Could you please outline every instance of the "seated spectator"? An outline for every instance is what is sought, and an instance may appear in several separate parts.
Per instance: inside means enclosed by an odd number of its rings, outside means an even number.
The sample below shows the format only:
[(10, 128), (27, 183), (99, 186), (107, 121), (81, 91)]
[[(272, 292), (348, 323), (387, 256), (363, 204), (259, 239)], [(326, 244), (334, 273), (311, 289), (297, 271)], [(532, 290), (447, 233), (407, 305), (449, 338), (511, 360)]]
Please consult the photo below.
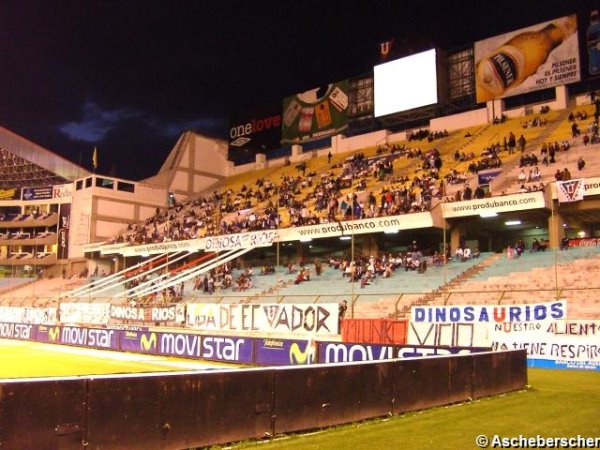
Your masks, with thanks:
[(455, 259), (458, 261), (464, 261), (464, 252), (462, 248), (460, 247), (458, 247), (455, 252)]
[(471, 250), (469, 247), (466, 247), (463, 252), (463, 257), (465, 261), (471, 259), (472, 255)]
[(580, 171), (584, 168), (586, 163), (585, 162), (582, 157), (583, 156), (580, 156), (577, 162), (577, 166)]
[(555, 173), (555, 180), (558, 181), (563, 181), (563, 172), (561, 172), (558, 168), (557, 171)]

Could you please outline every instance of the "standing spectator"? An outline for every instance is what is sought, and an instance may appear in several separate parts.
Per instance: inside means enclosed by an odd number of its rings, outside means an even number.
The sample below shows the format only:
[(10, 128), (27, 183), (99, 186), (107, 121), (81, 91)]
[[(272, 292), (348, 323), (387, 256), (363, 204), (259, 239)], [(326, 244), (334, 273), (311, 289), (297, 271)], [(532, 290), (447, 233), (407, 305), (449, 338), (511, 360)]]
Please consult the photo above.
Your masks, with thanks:
[(485, 197), (485, 193), (482, 187), (478, 185), (474, 192), (474, 197), (478, 199), (482, 199)]
[(339, 305), (339, 330), (340, 334), (342, 330), (342, 322), (345, 317), (348, 308), (346, 300), (342, 300)]
[(516, 138), (512, 131), (511, 131), (509, 135), (508, 143), (509, 153), (510, 154), (514, 153), (514, 150), (516, 146)]
[(585, 162), (582, 157), (583, 156), (580, 156), (577, 162), (577, 166), (580, 171), (585, 167)]
[(521, 134), (518, 141), (520, 151), (523, 153), (525, 149), (526, 145), (526, 140), (523, 134)]

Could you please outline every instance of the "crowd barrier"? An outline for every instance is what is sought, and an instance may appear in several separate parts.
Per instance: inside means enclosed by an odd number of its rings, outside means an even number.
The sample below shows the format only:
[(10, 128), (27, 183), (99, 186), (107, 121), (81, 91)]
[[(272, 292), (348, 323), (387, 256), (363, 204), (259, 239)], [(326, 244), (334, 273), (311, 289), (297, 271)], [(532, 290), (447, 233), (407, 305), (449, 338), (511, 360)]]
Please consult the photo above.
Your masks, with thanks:
[(431, 358), (423, 358), (343, 365), (321, 365), (287, 368), (273, 368), (191, 374), (140, 376), (100, 376), (74, 379), (0, 382), (0, 447), (10, 449), (70, 449), (91, 448), (114, 449), (175, 449), (200, 447), (342, 424), (365, 419), (398, 414), (523, 389), (527, 383), (526, 354), (525, 350), (517, 350)]

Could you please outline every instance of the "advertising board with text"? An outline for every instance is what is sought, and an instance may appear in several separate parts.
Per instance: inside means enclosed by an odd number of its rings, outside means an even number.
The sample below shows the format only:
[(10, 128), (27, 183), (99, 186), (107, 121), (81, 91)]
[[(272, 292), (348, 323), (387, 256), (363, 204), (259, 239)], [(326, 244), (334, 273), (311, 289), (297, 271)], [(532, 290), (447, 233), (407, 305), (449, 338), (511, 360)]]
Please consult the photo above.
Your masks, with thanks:
[(580, 59), (577, 28), (577, 15), (570, 15), (534, 25), (477, 42), (474, 46), (476, 90), (477, 102), (486, 102), (494, 99), (522, 94), (533, 91), (580, 81)]

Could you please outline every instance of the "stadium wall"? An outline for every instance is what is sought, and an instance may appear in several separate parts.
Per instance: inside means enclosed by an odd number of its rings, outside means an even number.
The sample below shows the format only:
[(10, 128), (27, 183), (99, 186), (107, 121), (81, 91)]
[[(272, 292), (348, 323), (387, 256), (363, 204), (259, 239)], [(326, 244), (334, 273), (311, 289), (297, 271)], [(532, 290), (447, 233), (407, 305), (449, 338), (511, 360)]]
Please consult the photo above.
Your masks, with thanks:
[(483, 108), (477, 110), (464, 112), (459, 114), (432, 119), (430, 122), (430, 129), (433, 131), (451, 131), (484, 124), (487, 122), (487, 109)]
[(0, 383), (0, 443), (5, 448), (78, 449), (82, 447), (113, 449), (174, 449), (200, 447), (255, 438), (273, 437), (279, 434), (331, 426), (476, 399), (522, 389), (527, 385), (526, 354), (523, 350), (457, 356), (396, 360), (388, 362), (326, 365), (298, 368), (277, 368), (203, 373), (161, 374), (146, 376), (130, 375), (28, 381), (6, 380)]
[[(69, 231), (69, 258), (79, 258), (84, 256), (84, 245), (95, 242), (111, 239), (130, 224), (144, 220), (154, 215), (156, 208), (166, 206), (167, 198), (167, 191), (163, 188), (147, 184), (128, 181), (104, 176), (95, 175), (84, 179), (76, 180), (74, 184)], [(122, 182), (133, 187), (134, 192), (125, 191), (117, 189)]]

